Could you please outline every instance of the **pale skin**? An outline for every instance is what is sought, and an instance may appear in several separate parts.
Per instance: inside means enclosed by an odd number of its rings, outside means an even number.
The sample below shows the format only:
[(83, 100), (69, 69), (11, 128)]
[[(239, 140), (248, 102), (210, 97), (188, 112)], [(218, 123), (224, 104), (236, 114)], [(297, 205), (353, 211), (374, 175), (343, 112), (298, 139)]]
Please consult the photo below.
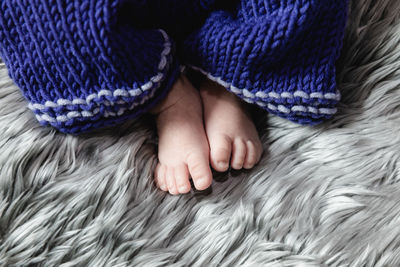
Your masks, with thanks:
[(212, 168), (219, 172), (227, 171), (230, 167), (237, 170), (253, 168), (259, 161), (262, 153), (262, 145), (255, 126), (240, 99), (221, 86), (209, 80), (202, 82), (198, 91), (183, 74), (174, 84), (166, 98), (150, 111), (157, 116), (156, 121), (159, 139), (158, 156), (159, 162), (154, 172), (154, 176), (157, 187), (174, 195), (188, 193), (191, 189), (189, 178), (192, 178), (196, 190), (205, 190), (212, 184)]

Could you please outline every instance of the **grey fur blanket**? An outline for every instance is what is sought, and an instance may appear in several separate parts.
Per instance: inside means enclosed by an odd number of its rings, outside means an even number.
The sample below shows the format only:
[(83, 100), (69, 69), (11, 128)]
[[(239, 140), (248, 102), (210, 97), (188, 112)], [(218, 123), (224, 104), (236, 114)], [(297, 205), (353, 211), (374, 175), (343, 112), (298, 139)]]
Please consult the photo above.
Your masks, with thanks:
[(234, 172), (218, 175), (209, 194), (194, 193), (180, 196), (171, 196), (157, 190), (153, 184), (152, 171), (156, 161), (156, 140), (154, 126), (146, 117), (139, 121), (77, 137), (64, 135), (38, 125), (18, 89), (8, 77), (4, 64), (0, 64), (0, 266), (9, 266), (261, 266), (400, 266), (400, 0), (354, 0), (350, 6), (350, 15), (342, 55), (338, 65), (338, 81), (344, 99), (334, 120), (315, 127), (300, 126), (269, 115), (260, 118), (259, 125), (266, 152), (261, 163), (252, 171)]

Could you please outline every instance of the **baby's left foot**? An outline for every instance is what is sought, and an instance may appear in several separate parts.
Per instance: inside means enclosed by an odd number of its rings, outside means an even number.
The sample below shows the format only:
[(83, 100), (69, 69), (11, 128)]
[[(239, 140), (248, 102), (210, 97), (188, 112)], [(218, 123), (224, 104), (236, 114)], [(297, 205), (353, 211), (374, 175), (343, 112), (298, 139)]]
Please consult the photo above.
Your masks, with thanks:
[(229, 163), (232, 168), (238, 170), (243, 168), (248, 169), (252, 168), (260, 159), (263, 149), (257, 130), (250, 116), (246, 111), (242, 102), (238, 97), (231, 93), (221, 86), (207, 79), (200, 85), (200, 93), (203, 103), (205, 128), (210, 147), (210, 158), (211, 166), (217, 171), (223, 172), (229, 169)]

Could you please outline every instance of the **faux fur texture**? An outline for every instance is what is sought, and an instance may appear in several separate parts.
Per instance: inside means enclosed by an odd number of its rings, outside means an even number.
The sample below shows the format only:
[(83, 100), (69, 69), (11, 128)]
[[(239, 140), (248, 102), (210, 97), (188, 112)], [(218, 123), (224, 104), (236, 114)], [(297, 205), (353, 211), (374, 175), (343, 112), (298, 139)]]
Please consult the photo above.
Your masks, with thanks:
[(189, 266), (400, 266), (400, 2), (395, 0), (353, 0), (342, 56), (338, 66), (338, 80), (343, 97), (339, 112), (334, 120), (315, 127), (301, 126), (269, 115), (259, 119), (266, 151), (261, 163), (250, 172), (235, 172), (219, 175), (220, 182), (214, 182), (211, 194), (190, 194), (177, 197), (158, 191), (152, 182), (152, 171), (156, 161), (154, 125), (143, 120), (81, 136), (68, 136), (38, 125), (17, 87), (9, 79), (3, 63), (0, 68), (0, 266)]

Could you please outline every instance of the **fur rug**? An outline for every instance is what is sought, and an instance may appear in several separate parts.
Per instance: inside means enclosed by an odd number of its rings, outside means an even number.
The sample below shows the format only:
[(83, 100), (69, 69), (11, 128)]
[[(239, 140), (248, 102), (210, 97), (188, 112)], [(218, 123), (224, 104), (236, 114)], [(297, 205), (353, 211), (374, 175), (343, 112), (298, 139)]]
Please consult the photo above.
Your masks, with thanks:
[(9, 79), (3, 63), (0, 68), (0, 266), (212, 266), (400, 266), (400, 2), (393, 0), (354, 0), (350, 7), (351, 11), (342, 56), (338, 64), (338, 80), (343, 96), (338, 115), (331, 121), (315, 127), (300, 126), (269, 115), (262, 115), (259, 125), (266, 151), (262, 161), (254, 170), (217, 175), (210, 192), (206, 194), (196, 192), (178, 197), (165, 194), (156, 189), (152, 180), (152, 171), (156, 162), (156, 141), (154, 127), (145, 117), (139, 121), (81, 136), (67, 136), (39, 126), (17, 88)]

